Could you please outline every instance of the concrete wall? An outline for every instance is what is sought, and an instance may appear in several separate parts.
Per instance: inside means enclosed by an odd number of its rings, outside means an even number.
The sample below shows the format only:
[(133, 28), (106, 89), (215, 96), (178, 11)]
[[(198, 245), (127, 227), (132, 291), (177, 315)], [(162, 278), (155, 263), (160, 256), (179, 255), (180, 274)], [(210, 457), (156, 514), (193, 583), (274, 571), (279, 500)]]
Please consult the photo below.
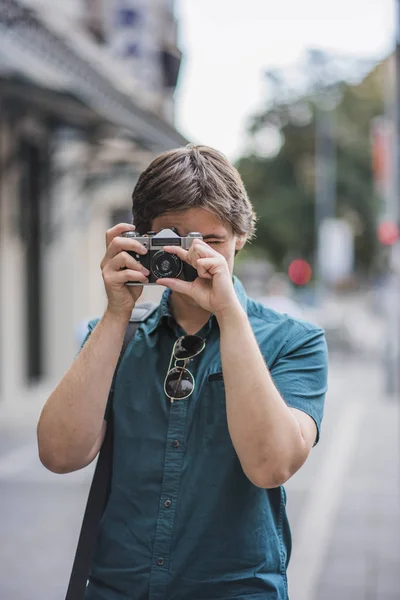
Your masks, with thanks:
[[(17, 221), (18, 189), (19, 175), (18, 164), (14, 163), (13, 167), (2, 168), (2, 176), (0, 180), (0, 285), (1, 294), (0, 311), (0, 375), (1, 397), (11, 401), (24, 375), (25, 369), (24, 299), (26, 291), (22, 274), (24, 265), (24, 247), (16, 231)], [(4, 119), (0, 124), (1, 158), (1, 165), (7, 165), (15, 150), (15, 138)]]
[[(84, 184), (85, 169), (82, 168), (88, 151), (87, 147), (78, 141), (59, 144), (53, 155), (54, 167), (61, 171), (51, 190), (52, 204), (50, 231), (50, 240), (45, 243), (43, 254), (43, 282), (42, 299), (43, 305), (44, 377), (39, 385), (55, 385), (70, 366), (79, 348), (79, 338), (82, 333), (82, 322), (102, 315), (106, 307), (106, 296), (100, 266), (105, 250), (105, 232), (110, 228), (112, 210), (130, 208), (130, 198), (137, 174), (133, 171), (132, 177), (112, 178), (85, 191)], [(24, 397), (24, 392), (32, 389), (25, 379), (27, 343), (25, 328), (25, 300), (26, 296), (24, 268), (25, 246), (16, 228), (19, 200), (19, 169), (17, 161), (1, 179), (0, 230), (0, 287), (1, 291), (0, 314), (0, 403), (12, 403)], [(18, 137), (4, 121), (0, 126), (2, 165), (14, 150)], [(146, 289), (143, 300), (160, 298), (161, 289)]]

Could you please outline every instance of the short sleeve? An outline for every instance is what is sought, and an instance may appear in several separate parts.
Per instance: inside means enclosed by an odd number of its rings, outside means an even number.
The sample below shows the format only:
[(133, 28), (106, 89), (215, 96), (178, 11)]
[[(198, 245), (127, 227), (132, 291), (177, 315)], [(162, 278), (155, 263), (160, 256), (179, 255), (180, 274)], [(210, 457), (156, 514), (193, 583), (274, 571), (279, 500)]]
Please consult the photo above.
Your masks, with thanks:
[(323, 330), (319, 328), (314, 328), (303, 332), (292, 340), (287, 342), (271, 369), (271, 375), (278, 390), (288, 406), (301, 410), (313, 418), (317, 427), (317, 439), (315, 443), (319, 441), (322, 420), (324, 412), (325, 397), (327, 390), (328, 368), (328, 354), (326, 340)]
[(97, 318), (89, 321), (87, 325), (87, 330), (83, 340), (81, 343), (78, 353), (80, 352), (86, 343), (90, 336), (93, 330), (100, 320), (101, 319)]

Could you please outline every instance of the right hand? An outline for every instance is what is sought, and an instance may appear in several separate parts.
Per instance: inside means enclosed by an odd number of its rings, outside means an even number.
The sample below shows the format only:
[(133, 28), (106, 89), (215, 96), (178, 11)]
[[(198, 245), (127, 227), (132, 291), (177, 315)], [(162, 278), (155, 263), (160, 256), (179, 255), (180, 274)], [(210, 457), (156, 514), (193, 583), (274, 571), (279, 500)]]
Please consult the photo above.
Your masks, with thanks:
[(143, 286), (127, 286), (124, 284), (128, 281), (147, 283), (149, 271), (130, 255), (127, 251), (133, 251), (139, 254), (143, 255), (147, 253), (147, 249), (136, 240), (120, 236), (123, 231), (134, 231), (135, 227), (131, 224), (121, 223), (106, 231), (106, 252), (100, 265), (108, 299), (108, 311), (120, 315), (130, 315), (135, 305), (143, 290)]

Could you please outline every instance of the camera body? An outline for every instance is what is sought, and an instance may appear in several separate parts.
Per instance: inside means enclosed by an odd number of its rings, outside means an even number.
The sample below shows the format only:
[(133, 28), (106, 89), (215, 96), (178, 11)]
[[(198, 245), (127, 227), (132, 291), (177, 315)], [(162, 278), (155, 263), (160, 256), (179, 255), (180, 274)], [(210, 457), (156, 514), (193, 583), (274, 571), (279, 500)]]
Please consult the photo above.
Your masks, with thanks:
[[(187, 236), (181, 237), (171, 229), (164, 229), (156, 234), (150, 231), (146, 234), (142, 235), (134, 231), (126, 231), (121, 234), (122, 237), (134, 239), (147, 248), (148, 252), (144, 255), (139, 254), (133, 251), (128, 251), (128, 253), (150, 271), (149, 279), (149, 283), (144, 285), (154, 285), (158, 279), (167, 278), (175, 278), (187, 281), (192, 281), (196, 279), (198, 275), (196, 269), (183, 261), (175, 255), (168, 253), (163, 250), (163, 246), (180, 246), (188, 251), (195, 239), (203, 239), (201, 234), (197, 232), (189, 232)], [(127, 282), (126, 285), (131, 286), (142, 286), (144, 283), (136, 282)]]

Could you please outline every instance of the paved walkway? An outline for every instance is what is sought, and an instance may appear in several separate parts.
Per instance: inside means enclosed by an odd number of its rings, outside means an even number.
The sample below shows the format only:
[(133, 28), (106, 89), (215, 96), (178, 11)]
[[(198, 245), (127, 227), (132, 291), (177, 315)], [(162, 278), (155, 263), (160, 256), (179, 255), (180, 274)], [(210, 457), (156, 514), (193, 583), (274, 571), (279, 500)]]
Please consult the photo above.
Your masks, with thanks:
[[(290, 600), (395, 600), (400, 598), (400, 478), (399, 447), (400, 401), (384, 397), (383, 375), (376, 363), (359, 358), (342, 358), (333, 356), (331, 362), (330, 390), (328, 396), (322, 438), (304, 467), (287, 484), (289, 516), (291, 520), (294, 546), (289, 573)], [(40, 403), (38, 397), (45, 398), (45, 390), (38, 390), (35, 398), (25, 400), (18, 410), (0, 410), (0, 581), (0, 600), (62, 600), (92, 471), (91, 467), (75, 474), (60, 476), (49, 473), (39, 464), (36, 451), (35, 430)]]
[(400, 596), (400, 478), (399, 444), (400, 404), (399, 399), (384, 397), (383, 373), (376, 364), (347, 359), (332, 361), (330, 384), (322, 439), (301, 471), (287, 484), (289, 516), (292, 516), (293, 552), (289, 573), (290, 600), (398, 600)]

